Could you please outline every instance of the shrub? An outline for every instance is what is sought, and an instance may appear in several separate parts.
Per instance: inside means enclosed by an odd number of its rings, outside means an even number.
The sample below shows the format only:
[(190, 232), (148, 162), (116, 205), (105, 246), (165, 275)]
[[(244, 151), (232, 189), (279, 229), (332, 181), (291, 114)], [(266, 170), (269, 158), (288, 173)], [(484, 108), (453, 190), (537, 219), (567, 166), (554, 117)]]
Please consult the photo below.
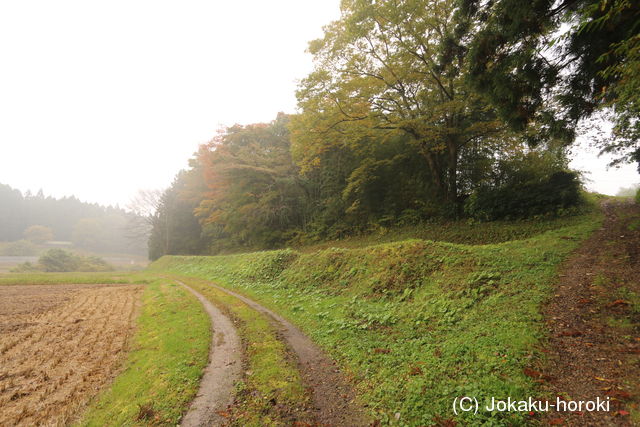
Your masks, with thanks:
[(640, 188), (638, 188), (636, 192), (635, 197), (636, 204), (640, 204)]
[(10, 270), (11, 272), (18, 273), (26, 273), (37, 272), (41, 271), (37, 266), (29, 262), (25, 262), (25, 263), (20, 264)]
[(90, 272), (110, 271), (114, 268), (101, 258), (93, 256), (82, 256), (60, 249), (50, 249), (41, 256), (35, 266), (29, 263), (25, 263), (18, 266), (12, 271), (19, 272), (39, 271), (50, 272), (71, 272), (75, 271)]
[(77, 271), (80, 265), (80, 262), (77, 256), (61, 249), (50, 249), (39, 258), (38, 263), (42, 268), (43, 271), (50, 272), (60, 272)]
[(480, 187), (465, 201), (465, 213), (474, 218), (482, 220), (512, 219), (529, 217), (538, 215), (557, 214), (577, 206), (581, 203), (581, 184), (577, 173), (572, 171), (557, 171), (545, 177), (533, 176), (527, 180), (514, 180), (497, 187), (489, 186)]

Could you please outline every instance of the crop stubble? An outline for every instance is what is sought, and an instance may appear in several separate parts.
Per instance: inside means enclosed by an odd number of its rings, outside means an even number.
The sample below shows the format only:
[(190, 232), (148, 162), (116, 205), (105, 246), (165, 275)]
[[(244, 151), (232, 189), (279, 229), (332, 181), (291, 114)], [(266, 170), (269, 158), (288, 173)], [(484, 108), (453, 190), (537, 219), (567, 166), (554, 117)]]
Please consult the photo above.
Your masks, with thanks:
[(34, 286), (0, 286), (0, 409), (0, 426), (35, 425), (57, 426), (69, 423), (97, 392), (113, 378), (133, 331), (135, 318), (140, 304), (141, 286), (121, 285), (38, 285)]

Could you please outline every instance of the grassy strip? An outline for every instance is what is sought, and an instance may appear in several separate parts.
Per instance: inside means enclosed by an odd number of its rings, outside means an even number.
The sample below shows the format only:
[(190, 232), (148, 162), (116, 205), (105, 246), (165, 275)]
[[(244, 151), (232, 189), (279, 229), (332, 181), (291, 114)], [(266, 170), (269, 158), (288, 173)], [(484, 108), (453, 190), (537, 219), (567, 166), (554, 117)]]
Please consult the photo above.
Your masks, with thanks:
[(140, 274), (133, 274), (130, 272), (99, 272), (89, 273), (83, 272), (61, 273), (36, 273), (31, 272), (27, 273), (12, 273), (0, 274), (0, 285), (35, 285), (40, 284), (44, 285), (65, 284), (111, 284), (134, 283), (144, 283), (146, 279)]
[[(315, 242), (295, 248), (301, 252), (309, 253), (334, 247), (343, 248), (355, 248), (414, 239), (429, 240), (461, 244), (481, 245), (501, 243), (509, 241), (527, 239), (548, 231), (554, 230), (572, 225), (575, 221), (575, 216), (565, 216), (563, 217), (548, 217), (507, 221), (480, 222), (471, 220), (445, 221), (438, 221), (411, 226), (387, 228), (381, 226), (377, 229), (371, 231), (364, 235), (350, 236), (344, 238), (320, 242)], [(590, 206), (584, 206), (584, 211), (590, 210)]]
[(145, 290), (143, 297), (144, 306), (138, 320), (138, 328), (123, 371), (115, 380), (110, 388), (99, 394), (77, 425), (86, 426), (170, 425), (175, 426), (197, 391), (201, 374), (208, 361), (208, 351), (211, 338), (210, 320), (195, 297), (176, 284), (166, 284), (166, 280), (152, 280)]
[(304, 389), (300, 375), (294, 363), (288, 355), (285, 345), (279, 340), (273, 327), (267, 318), (238, 299), (212, 287), (205, 280), (188, 277), (173, 276), (187, 284), (218, 306), (240, 321), (239, 332), (246, 346), (247, 369), (245, 377), (237, 386), (237, 403), (227, 416), (234, 426), (289, 426), (295, 421), (312, 422), (300, 410), (308, 405), (308, 397)]
[(310, 254), (303, 254), (288, 250), (218, 257), (167, 257), (154, 264), (151, 268), (206, 278), (243, 292), (280, 312), (298, 325), (353, 373), (360, 393), (369, 404), (374, 416), (386, 424), (407, 426), (428, 425), (454, 418), (466, 425), (518, 425), (530, 422), (527, 414), (479, 412), (478, 417), (468, 413), (455, 418), (450, 406), (456, 396), (474, 396), (482, 403), (491, 398), (524, 398), (537, 395), (536, 384), (522, 372), (540, 355), (536, 347), (546, 337), (540, 306), (551, 294), (551, 284), (560, 262), (601, 223), (599, 213), (572, 218), (571, 224), (528, 239), (491, 245), (475, 246), (416, 240), (352, 249), (329, 249)]

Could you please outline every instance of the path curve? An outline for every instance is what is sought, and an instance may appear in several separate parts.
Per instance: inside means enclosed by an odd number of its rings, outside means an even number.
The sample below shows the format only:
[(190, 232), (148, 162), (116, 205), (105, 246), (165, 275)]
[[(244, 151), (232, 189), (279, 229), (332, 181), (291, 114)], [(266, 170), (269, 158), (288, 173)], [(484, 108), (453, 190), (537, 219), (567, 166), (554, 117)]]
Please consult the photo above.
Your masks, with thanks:
[(244, 296), (228, 289), (209, 283), (213, 287), (239, 299), (257, 311), (266, 315), (272, 319), (289, 346), (297, 356), (301, 374), (304, 382), (312, 391), (314, 406), (313, 414), (320, 426), (341, 426), (358, 427), (371, 425), (363, 409), (355, 401), (355, 393), (343, 376), (333, 360), (329, 357), (299, 329), (281, 316)]
[(629, 202), (616, 202), (607, 200), (601, 204), (605, 218), (601, 229), (595, 231), (562, 265), (555, 291), (555, 295), (546, 308), (546, 316), (550, 338), (547, 352), (549, 359), (540, 378), (546, 388), (552, 395), (567, 396), (576, 401), (612, 398), (609, 412), (549, 412), (543, 421), (549, 422), (555, 417), (557, 423), (573, 426), (632, 426), (633, 422), (628, 415), (627, 406), (637, 399), (640, 382), (639, 372), (634, 366), (639, 360), (636, 354), (640, 354), (640, 343), (631, 336), (629, 331), (611, 326), (608, 322), (614, 315), (624, 319), (633, 319), (628, 307), (629, 302), (618, 298), (616, 291), (623, 284), (631, 289), (640, 290), (637, 280), (640, 274), (640, 233), (627, 228), (632, 218), (640, 218), (640, 208)]
[(209, 362), (203, 373), (198, 392), (187, 413), (180, 422), (180, 426), (185, 427), (212, 425), (224, 425), (225, 419), (218, 413), (225, 410), (233, 403), (235, 382), (240, 379), (242, 366), (242, 344), (236, 329), (231, 320), (202, 295), (180, 281), (176, 281), (191, 292), (201, 303), (211, 319), (212, 339), (209, 354)]

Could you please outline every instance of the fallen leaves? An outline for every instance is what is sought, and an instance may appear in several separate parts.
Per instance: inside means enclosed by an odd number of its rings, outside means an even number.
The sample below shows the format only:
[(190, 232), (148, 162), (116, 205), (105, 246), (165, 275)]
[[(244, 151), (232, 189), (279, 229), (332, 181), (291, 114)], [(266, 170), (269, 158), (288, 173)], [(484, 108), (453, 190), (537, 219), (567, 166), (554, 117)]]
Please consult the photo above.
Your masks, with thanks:
[(524, 375), (525, 375), (535, 380), (538, 382), (550, 381), (552, 379), (551, 377), (533, 369), (524, 367), (523, 371)]
[(410, 368), (409, 375), (413, 376), (422, 375), (423, 373), (422, 369), (418, 366), (413, 366)]
[(581, 336), (584, 334), (582, 332), (574, 329), (568, 329), (570, 330), (563, 331), (559, 333), (559, 336), (562, 337), (576, 337)]
[(631, 398), (631, 394), (623, 390), (609, 390), (604, 394), (618, 400), (628, 400)]
[(617, 299), (608, 304), (607, 307), (609, 307), (609, 308), (618, 306), (623, 305), (630, 305), (630, 302), (626, 300), (621, 299)]
[(528, 377), (536, 379), (542, 377), (542, 373), (539, 372), (532, 369), (528, 368), (525, 367), (523, 370), (524, 375), (528, 376)]

